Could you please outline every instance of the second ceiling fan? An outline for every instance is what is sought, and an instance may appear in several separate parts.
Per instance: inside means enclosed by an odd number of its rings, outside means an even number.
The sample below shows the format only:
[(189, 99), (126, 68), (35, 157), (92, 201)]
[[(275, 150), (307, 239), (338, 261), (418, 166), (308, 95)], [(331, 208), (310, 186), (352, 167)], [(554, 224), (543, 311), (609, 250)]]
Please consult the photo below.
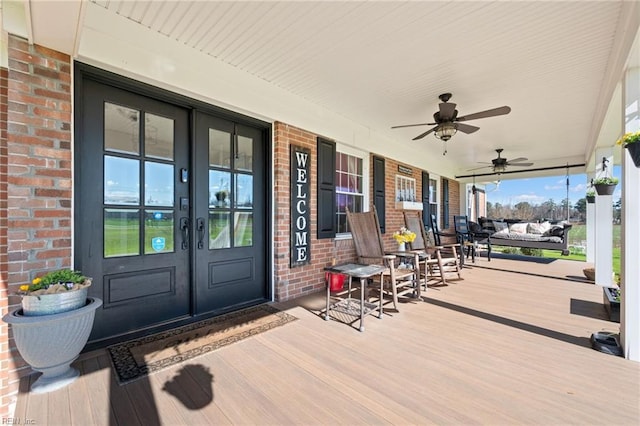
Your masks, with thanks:
[(434, 123), (423, 123), (393, 126), (392, 129), (418, 126), (433, 125), (436, 126), (413, 138), (413, 140), (418, 140), (435, 131), (435, 137), (446, 142), (458, 131), (469, 134), (479, 130), (479, 127), (461, 123), (466, 121), (508, 114), (512, 109), (508, 106), (504, 106), (463, 116), (458, 117), (458, 111), (455, 103), (448, 102), (452, 95), (451, 93), (444, 93), (438, 97), (443, 102), (439, 104), (439, 111), (433, 114), (434, 119)]
[(533, 165), (535, 163), (529, 162), (525, 162), (529, 159), (524, 157), (519, 157), (511, 160), (501, 157), (502, 150), (504, 149), (500, 148), (495, 150), (498, 154), (498, 157), (494, 159), (489, 163), (481, 162), (481, 164), (487, 164), (489, 165), (480, 167), (472, 169), (468, 171), (473, 171), (478, 170), (484, 168), (492, 168), (493, 172), (499, 174), (506, 171), (507, 166), (513, 166), (528, 167)]

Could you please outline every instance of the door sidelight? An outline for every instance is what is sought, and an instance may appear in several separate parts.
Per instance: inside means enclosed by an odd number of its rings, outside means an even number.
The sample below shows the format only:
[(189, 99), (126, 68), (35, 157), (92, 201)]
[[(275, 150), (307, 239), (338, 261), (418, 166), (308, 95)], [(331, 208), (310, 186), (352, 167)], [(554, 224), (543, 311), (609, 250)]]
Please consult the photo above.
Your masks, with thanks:
[(189, 237), (189, 219), (185, 217), (181, 218), (180, 219), (179, 223), (182, 233), (182, 250), (186, 250), (188, 249)]
[(204, 247), (204, 242), (203, 244), (205, 233), (205, 222), (204, 218), (197, 218), (198, 243), (197, 246), (198, 249), (203, 249)]

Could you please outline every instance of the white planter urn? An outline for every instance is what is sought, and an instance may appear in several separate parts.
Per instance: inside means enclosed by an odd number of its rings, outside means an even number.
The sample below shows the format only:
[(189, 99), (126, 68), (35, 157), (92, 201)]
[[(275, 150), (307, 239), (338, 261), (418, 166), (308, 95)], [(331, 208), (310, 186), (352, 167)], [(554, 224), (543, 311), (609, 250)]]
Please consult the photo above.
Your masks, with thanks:
[(79, 375), (79, 371), (69, 366), (78, 356), (86, 344), (93, 326), (96, 309), (102, 305), (102, 300), (98, 298), (87, 298), (84, 306), (70, 311), (54, 314), (34, 316), (25, 316), (22, 309), (17, 309), (2, 317), (3, 321), (11, 325), (17, 349), (23, 358), (33, 369), (43, 374), (32, 384), (31, 393), (44, 393), (59, 389), (73, 382)]

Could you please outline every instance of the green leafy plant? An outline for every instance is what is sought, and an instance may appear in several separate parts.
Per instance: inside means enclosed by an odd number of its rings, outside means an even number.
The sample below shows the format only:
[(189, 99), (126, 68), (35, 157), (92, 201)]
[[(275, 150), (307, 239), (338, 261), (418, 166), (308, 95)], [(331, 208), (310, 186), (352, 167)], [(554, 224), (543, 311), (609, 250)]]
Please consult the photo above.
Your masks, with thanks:
[(595, 185), (617, 185), (619, 181), (618, 178), (614, 177), (600, 177), (602, 178), (597, 178), (593, 180), (592, 184)]
[(636, 131), (638, 132), (630, 132), (625, 134), (615, 142), (617, 143), (615, 144), (625, 146), (629, 144), (636, 143), (640, 142), (640, 131)]
[(27, 284), (20, 286), (20, 294), (27, 295), (42, 290), (47, 290), (54, 286), (59, 290), (72, 290), (91, 282), (90, 279), (81, 274), (81, 272), (68, 269), (61, 269), (49, 272), (43, 276), (33, 279), (31, 285)]
[(586, 192), (586, 196), (589, 197), (595, 196), (596, 194), (596, 193), (595, 189), (588, 189)]

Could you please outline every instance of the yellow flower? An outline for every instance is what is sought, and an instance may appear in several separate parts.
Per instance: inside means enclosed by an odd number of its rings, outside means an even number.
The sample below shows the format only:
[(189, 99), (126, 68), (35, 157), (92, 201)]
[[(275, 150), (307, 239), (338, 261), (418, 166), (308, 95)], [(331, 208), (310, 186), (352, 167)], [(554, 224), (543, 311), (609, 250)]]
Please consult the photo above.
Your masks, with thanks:
[(405, 243), (409, 242), (409, 243), (414, 241), (416, 237), (416, 234), (404, 227), (403, 227), (398, 231), (394, 232), (393, 237), (398, 243)]
[(30, 286), (28, 285), (21, 285), (20, 287), (20, 291), (26, 291), (24, 292), (28, 291)]
[(640, 142), (640, 131), (636, 131), (638, 132), (630, 132), (625, 134), (615, 142), (618, 145), (627, 145), (627, 144)]
[(36, 285), (40, 283), (41, 282), (41, 278), (36, 278), (32, 280), (32, 284)]

